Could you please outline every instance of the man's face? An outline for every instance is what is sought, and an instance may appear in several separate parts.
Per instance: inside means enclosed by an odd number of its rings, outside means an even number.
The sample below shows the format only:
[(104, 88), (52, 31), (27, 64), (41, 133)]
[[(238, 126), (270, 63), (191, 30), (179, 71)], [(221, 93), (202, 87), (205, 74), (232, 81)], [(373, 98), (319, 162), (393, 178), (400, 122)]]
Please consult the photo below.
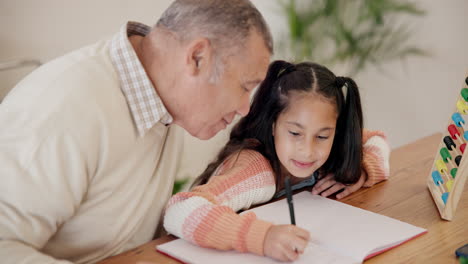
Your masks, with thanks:
[[(271, 54), (266, 47), (262, 38), (256, 32), (252, 32), (247, 38), (244, 49), (238, 53), (224, 59), (224, 66), (219, 77), (216, 82), (213, 82), (211, 76), (206, 76), (197, 80), (192, 94), (193, 98), (188, 98), (190, 103), (190, 113), (185, 113), (184, 122), (180, 124), (191, 134), (201, 139), (210, 139), (232, 122), (237, 114), (244, 116), (249, 112), (250, 104), (250, 96), (252, 92), (260, 83), (265, 78)], [(210, 68), (215, 69), (213, 60), (209, 63), (213, 64)]]

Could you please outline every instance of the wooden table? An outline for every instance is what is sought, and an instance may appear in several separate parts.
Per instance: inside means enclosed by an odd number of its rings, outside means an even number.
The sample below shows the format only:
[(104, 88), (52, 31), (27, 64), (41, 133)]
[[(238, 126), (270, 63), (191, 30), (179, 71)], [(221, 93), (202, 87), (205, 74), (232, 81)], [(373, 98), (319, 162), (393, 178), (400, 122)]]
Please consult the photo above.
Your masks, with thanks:
[[(341, 201), (345, 203), (428, 229), (428, 233), (386, 252), (367, 260), (365, 264), (380, 263), (458, 263), (454, 253), (457, 248), (468, 243), (468, 185), (464, 190), (456, 211), (454, 220), (449, 222), (441, 219), (426, 185), (426, 179), (429, 175), (430, 169), (438, 146), (441, 139), (441, 134), (435, 134), (396, 149), (392, 151), (390, 161), (391, 175), (388, 181), (378, 184), (371, 188), (362, 189)], [(103, 260), (100, 264), (146, 263), (171, 264), (180, 263), (175, 260), (165, 256), (155, 251), (155, 246), (173, 240), (173, 236), (166, 236), (143, 245), (122, 254)]]

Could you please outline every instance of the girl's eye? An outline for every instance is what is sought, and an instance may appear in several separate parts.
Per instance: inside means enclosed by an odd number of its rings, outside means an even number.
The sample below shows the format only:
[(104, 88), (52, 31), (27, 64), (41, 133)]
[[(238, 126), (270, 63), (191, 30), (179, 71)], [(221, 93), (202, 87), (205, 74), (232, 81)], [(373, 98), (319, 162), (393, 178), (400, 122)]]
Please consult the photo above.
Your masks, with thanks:
[(295, 136), (299, 136), (300, 134), (296, 132), (291, 131), (287, 131), (292, 135)]
[(328, 139), (330, 137), (326, 136), (318, 136), (319, 139), (324, 140)]

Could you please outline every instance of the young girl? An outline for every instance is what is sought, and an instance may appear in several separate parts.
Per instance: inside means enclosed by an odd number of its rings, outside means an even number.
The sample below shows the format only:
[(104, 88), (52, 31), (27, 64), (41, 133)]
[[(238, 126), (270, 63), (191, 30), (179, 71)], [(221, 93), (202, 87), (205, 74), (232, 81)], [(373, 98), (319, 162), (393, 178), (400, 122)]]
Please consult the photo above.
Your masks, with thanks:
[(341, 198), (363, 186), (370, 186), (388, 177), (389, 149), (382, 132), (362, 132), (363, 121), (358, 87), (351, 78), (337, 77), (329, 70), (321, 65), (310, 63), (291, 64), (283, 61), (276, 61), (270, 65), (266, 78), (259, 87), (248, 115), (241, 119), (231, 132), (229, 141), (216, 158), (194, 183), (195, 187), (189, 192), (178, 193), (168, 202), (164, 223), (166, 231), (200, 246), (225, 250), (235, 249), (241, 252), (250, 252), (284, 261), (293, 261), (303, 252), (309, 238), (308, 231), (292, 225), (276, 225), (256, 218), (254, 213), (238, 215), (238, 211), (283, 195), (283, 183), (286, 177), (290, 177), (295, 189), (316, 184), (311, 193), (326, 196), (339, 191), (336, 198)]

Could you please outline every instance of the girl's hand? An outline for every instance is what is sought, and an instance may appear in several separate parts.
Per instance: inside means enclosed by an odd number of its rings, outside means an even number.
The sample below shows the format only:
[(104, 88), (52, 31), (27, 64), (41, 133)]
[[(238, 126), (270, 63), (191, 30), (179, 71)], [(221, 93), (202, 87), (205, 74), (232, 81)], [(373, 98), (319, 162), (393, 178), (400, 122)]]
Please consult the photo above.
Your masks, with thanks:
[(308, 231), (293, 225), (273, 225), (268, 231), (265, 238), (264, 245), (264, 254), (269, 257), (277, 260), (284, 261), (293, 261), (297, 259), (299, 255), (303, 253), (305, 248), (307, 245), (310, 236)]
[(341, 190), (344, 190), (339, 193), (336, 196), (337, 199), (341, 199), (358, 190), (363, 186), (367, 177), (364, 171), (362, 171), (361, 175), (357, 183), (350, 185), (345, 185), (336, 181), (333, 174), (329, 174), (323, 178), (318, 181), (312, 189), (312, 194), (319, 194), (324, 197), (327, 197)]

